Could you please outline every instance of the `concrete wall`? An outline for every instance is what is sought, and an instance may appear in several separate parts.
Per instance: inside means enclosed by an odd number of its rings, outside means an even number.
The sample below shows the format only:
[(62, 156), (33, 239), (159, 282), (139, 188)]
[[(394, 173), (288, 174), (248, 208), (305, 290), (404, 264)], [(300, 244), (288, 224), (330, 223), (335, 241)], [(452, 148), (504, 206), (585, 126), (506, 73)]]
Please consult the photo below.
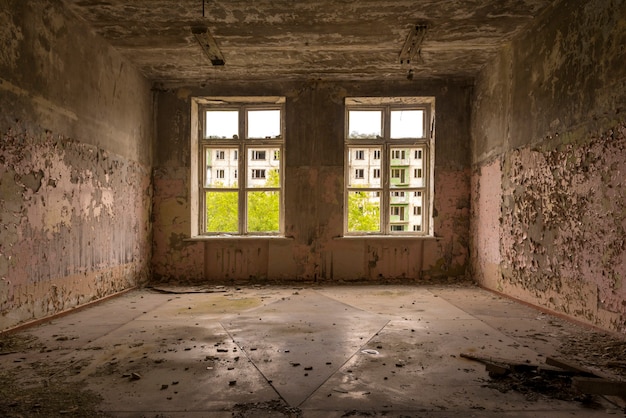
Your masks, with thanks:
[(149, 275), (151, 190), (152, 96), (149, 85), (138, 72), (56, 1), (38, 1), (5, 0), (0, 3), (0, 204), (0, 331), (33, 319), (44, 317), (134, 286), (146, 280)]
[[(217, 282), (240, 281), (294, 281), (410, 280), (463, 275), (469, 260), (470, 116), (471, 83), (463, 81), (423, 82), (338, 83), (319, 81), (258, 83), (252, 81), (245, 84), (217, 84), (199, 88), (164, 88), (158, 97), (158, 117), (155, 171), (153, 272), (156, 281), (195, 282), (206, 280)], [(262, 239), (235, 239), (194, 242), (185, 241), (190, 232), (190, 120), (191, 98), (195, 96), (272, 96), (286, 96), (285, 228), (290, 240)], [(344, 99), (348, 96), (395, 96), (436, 96), (436, 147), (434, 221), (436, 240), (338, 238), (343, 232)]]
[(473, 107), (472, 130), (472, 269), (477, 280), (486, 287), (613, 331), (626, 332), (626, 119), (624, 115), (626, 108), (626, 5), (624, 1), (562, 1), (546, 14), (533, 29), (503, 49), (477, 80)]

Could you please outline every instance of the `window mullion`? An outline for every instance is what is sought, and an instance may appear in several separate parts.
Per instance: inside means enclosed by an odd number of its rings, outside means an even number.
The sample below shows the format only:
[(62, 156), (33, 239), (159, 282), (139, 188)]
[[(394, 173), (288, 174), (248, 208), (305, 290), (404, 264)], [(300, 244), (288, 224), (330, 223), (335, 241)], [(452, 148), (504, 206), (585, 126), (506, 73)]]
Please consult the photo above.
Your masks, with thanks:
[(239, 146), (238, 165), (239, 169), (238, 182), (238, 188), (239, 194), (238, 202), (239, 224), (239, 234), (247, 234), (247, 186), (248, 154), (246, 132), (245, 122), (246, 120), (246, 112), (245, 107), (239, 110)]
[(386, 143), (382, 145), (382, 161), (383, 165), (382, 170), (382, 181), (381, 202), (380, 200), (381, 208), (381, 233), (385, 235), (389, 233), (389, 218), (390, 184), (390, 149), (389, 144)]

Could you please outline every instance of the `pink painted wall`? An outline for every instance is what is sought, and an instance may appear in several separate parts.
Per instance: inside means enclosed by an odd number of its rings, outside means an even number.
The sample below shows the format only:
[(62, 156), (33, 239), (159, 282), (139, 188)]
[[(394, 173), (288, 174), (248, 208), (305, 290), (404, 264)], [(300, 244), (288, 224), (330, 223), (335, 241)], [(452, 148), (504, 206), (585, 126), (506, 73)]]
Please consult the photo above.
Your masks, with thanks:
[[(160, 93), (158, 98), (157, 157), (155, 173), (153, 270), (155, 280), (170, 283), (208, 280), (212, 282), (343, 281), (396, 281), (413, 282), (426, 279), (464, 277), (469, 260), (469, 204), (470, 194), (469, 115), (468, 111), (471, 86), (465, 82), (336, 83), (315, 81), (263, 83), (252, 82), (244, 84), (222, 84), (218, 86), (174, 88)], [(191, 118), (191, 97), (208, 95), (239, 96), (286, 95), (285, 235), (288, 239), (228, 239), (191, 242), (187, 240), (191, 227), (189, 187)], [(350, 96), (435, 96), (437, 120), (434, 209), (434, 229), (436, 238), (422, 239), (390, 238), (343, 238), (344, 130), (344, 98)]]
[(151, 231), (150, 218), (152, 191), (151, 176), (152, 100), (148, 84), (139, 73), (57, 2), (24, 2), (8, 1), (0, 6), (4, 27), (0, 32), (0, 44), (5, 48), (0, 55), (0, 293), (0, 331), (28, 321), (46, 317), (146, 282), (150, 274)]
[(626, 33), (623, 29), (626, 4), (592, 1), (588, 2), (567, 2), (537, 23), (536, 28), (505, 47), (478, 78), (473, 107), (472, 246), (472, 270), (477, 280), (484, 286), (606, 329), (626, 334), (626, 209), (624, 175), (626, 168), (626, 132), (623, 111), (626, 105), (626, 69), (623, 64)]

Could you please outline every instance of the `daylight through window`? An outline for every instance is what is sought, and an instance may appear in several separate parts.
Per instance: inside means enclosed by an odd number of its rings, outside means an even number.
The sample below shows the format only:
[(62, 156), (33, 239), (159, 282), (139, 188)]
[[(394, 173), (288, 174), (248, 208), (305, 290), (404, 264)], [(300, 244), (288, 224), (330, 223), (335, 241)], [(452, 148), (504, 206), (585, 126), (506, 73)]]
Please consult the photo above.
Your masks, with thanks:
[(426, 235), (432, 232), (429, 216), (431, 212), (432, 162), (434, 155), (434, 97), (403, 97), (399, 98), (346, 98), (346, 127), (345, 131), (346, 157), (346, 194), (345, 233), (349, 235), (371, 234), (376, 235)]
[(200, 108), (199, 126), (202, 133), (199, 147), (202, 151), (199, 163), (202, 170), (200, 179), (203, 196), (199, 199), (201, 234), (206, 235), (232, 234), (237, 235), (276, 235), (282, 232), (282, 186), (281, 169), (284, 153), (284, 97), (265, 101), (261, 97), (257, 103), (250, 98), (229, 101), (226, 97), (218, 100), (208, 100)]

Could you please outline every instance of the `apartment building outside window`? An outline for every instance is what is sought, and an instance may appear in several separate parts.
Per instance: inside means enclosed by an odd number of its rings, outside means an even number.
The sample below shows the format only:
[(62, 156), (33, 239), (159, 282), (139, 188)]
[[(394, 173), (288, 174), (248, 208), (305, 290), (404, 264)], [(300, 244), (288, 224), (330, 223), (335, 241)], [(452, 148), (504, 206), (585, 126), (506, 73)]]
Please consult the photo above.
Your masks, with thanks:
[(198, 197), (198, 235), (277, 235), (282, 234), (283, 180), (281, 176), (284, 152), (284, 97), (240, 97), (236, 98), (220, 97), (197, 99), (199, 138), (197, 143), (200, 187)]
[(345, 140), (346, 170), (345, 214), (344, 231), (345, 235), (432, 235), (432, 225), (430, 218), (432, 208), (434, 145), (434, 98), (429, 97), (346, 98)]

